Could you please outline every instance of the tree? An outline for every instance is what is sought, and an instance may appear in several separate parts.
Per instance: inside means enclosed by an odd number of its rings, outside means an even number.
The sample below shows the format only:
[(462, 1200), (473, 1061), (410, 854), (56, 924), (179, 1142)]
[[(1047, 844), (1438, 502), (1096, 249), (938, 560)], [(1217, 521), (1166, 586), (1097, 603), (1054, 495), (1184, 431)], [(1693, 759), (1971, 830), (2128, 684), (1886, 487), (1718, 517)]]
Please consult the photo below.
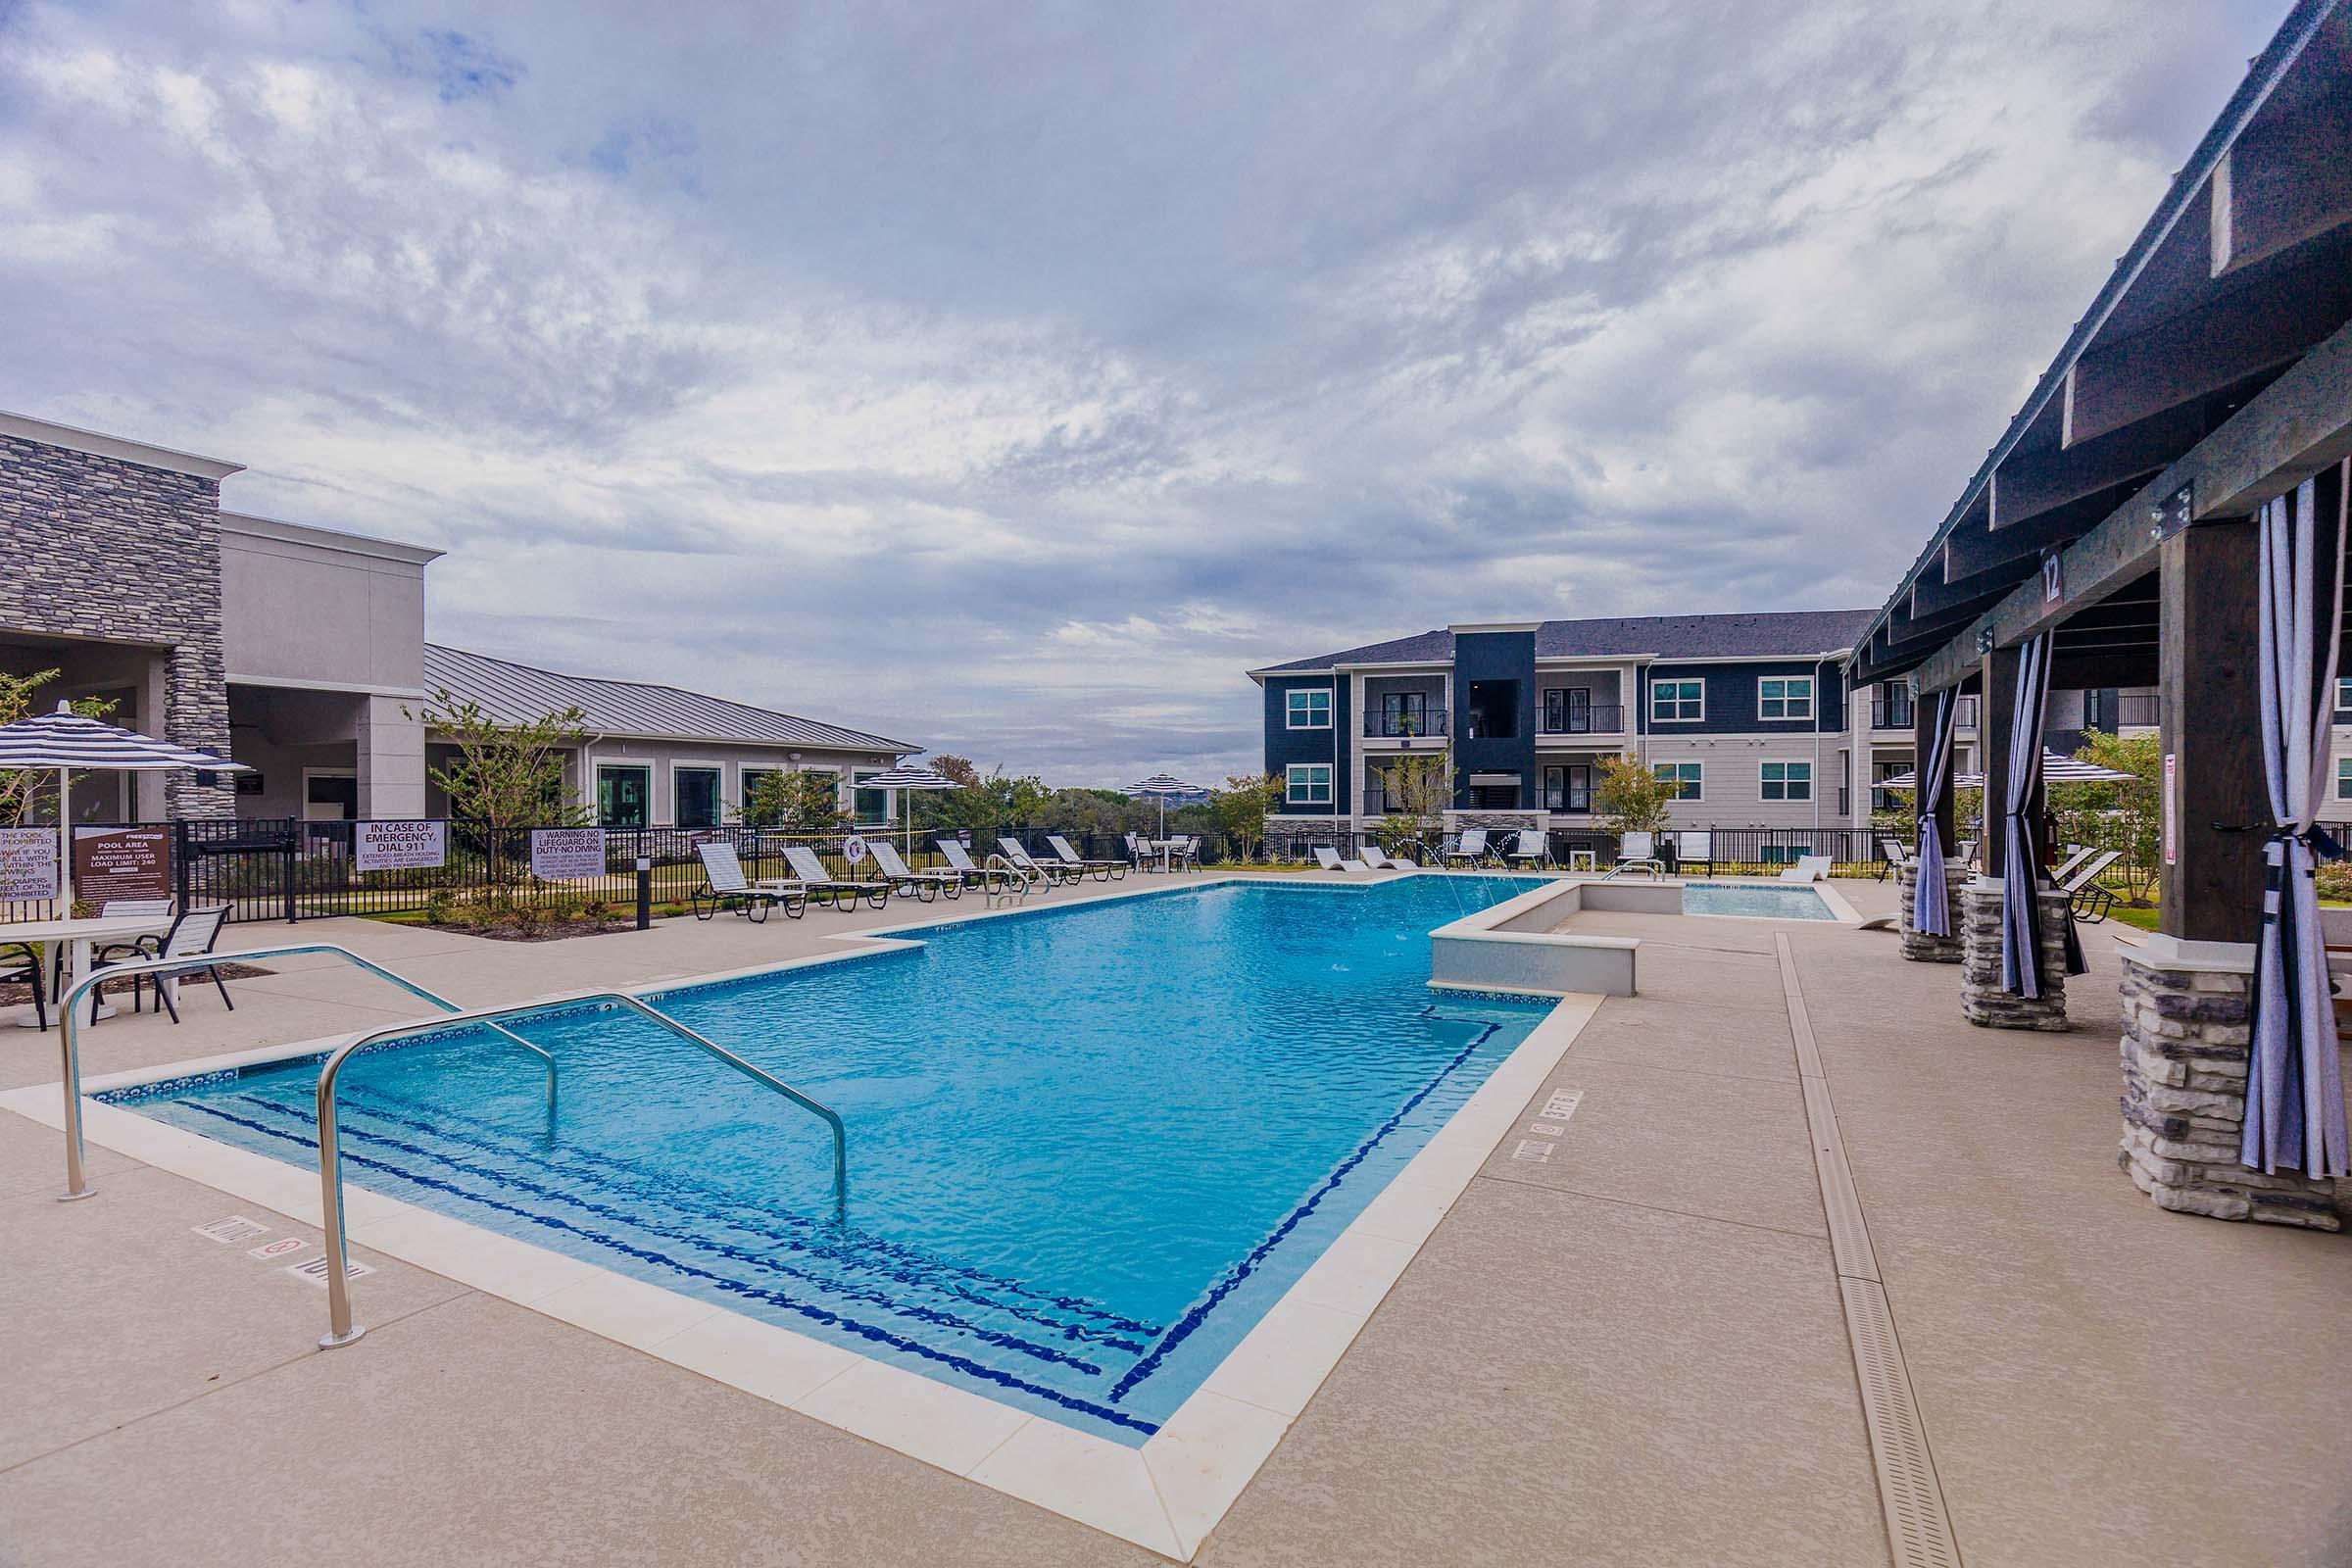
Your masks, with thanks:
[(1250, 857), (1264, 839), (1266, 818), (1281, 804), (1285, 791), (1284, 779), (1270, 775), (1227, 776), (1224, 789), (1211, 793), (1210, 808), (1218, 831), (1227, 836), (1236, 859)]
[(2126, 872), (2134, 905), (2144, 905), (2156, 882), (2161, 825), (2162, 743), (2155, 732), (2128, 737), (2092, 729), (2086, 732), (2076, 754), (2078, 759), (2132, 775), (2130, 780), (2052, 785), (2047, 791), (2063, 836), (2125, 851)]
[(1601, 778), (1595, 790), (1595, 805), (1605, 829), (1616, 834), (1663, 832), (1668, 824), (1670, 804), (1676, 797), (1680, 786), (1675, 780), (1661, 776), (1643, 764), (1622, 758), (1604, 758), (1601, 762)]
[(1425, 841), (1443, 827), (1444, 814), (1453, 805), (1455, 772), (1450, 747), (1428, 753), (1407, 753), (1396, 758), (1385, 772), (1385, 792), (1391, 808), (1375, 829), (1385, 851), (1395, 853), (1411, 841)]
[(769, 770), (760, 776), (741, 812), (744, 824), (757, 828), (773, 828), (797, 833), (819, 834), (838, 830), (843, 823), (836, 776), (828, 772), (805, 769)]
[[(20, 825), (25, 822), (37, 801), (47, 798), (55, 789), (56, 772), (49, 770), (0, 770), (0, 825)], [(61, 670), (52, 668), (21, 676), (0, 671), (0, 724), (13, 723), (35, 715), (40, 688), (59, 678)], [(84, 717), (103, 719), (112, 713), (118, 704), (108, 699), (87, 697), (71, 701), (70, 710)]]
[(564, 757), (585, 745), (584, 714), (575, 707), (518, 723), (500, 722), (471, 700), (459, 702), (445, 689), (433, 693), (430, 706), (413, 716), (439, 733), (457, 750), (449, 764), (431, 769), (428, 777), (447, 794), (451, 817), (498, 829), (580, 825), (589, 818), (585, 808), (567, 798), (564, 785)]

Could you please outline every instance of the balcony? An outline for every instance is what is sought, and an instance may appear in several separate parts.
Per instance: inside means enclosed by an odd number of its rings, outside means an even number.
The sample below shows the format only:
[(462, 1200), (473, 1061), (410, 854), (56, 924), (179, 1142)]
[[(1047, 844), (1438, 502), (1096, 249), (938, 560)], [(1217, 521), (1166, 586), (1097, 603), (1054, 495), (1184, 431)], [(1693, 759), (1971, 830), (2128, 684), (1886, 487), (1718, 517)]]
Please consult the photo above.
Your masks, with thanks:
[(1382, 789), (1370, 789), (1364, 792), (1362, 803), (1362, 814), (1368, 816), (1383, 816), (1401, 810), (1401, 803)]
[(1884, 697), (1874, 699), (1871, 704), (1871, 728), (1875, 730), (1910, 730), (1914, 727), (1916, 709), (1910, 694), (1906, 693), (1899, 697), (1891, 699)]
[(1409, 740), (1419, 738), (1444, 739), (1447, 733), (1447, 711), (1443, 707), (1418, 710), (1365, 711), (1363, 717), (1363, 733), (1366, 738)]
[(2114, 733), (2126, 728), (2155, 728), (2161, 724), (2161, 697), (2155, 693), (2131, 693), (2093, 692), (2085, 695), (2083, 727)]
[(1592, 809), (1592, 790), (1587, 789), (1547, 789), (1544, 793), (1544, 808), (1548, 812), (1560, 814), (1590, 814)]
[(1580, 735), (1622, 736), (1625, 732), (1625, 709), (1619, 705), (1595, 705), (1588, 708), (1568, 710), (1548, 709), (1539, 715), (1538, 734), (1540, 738)]

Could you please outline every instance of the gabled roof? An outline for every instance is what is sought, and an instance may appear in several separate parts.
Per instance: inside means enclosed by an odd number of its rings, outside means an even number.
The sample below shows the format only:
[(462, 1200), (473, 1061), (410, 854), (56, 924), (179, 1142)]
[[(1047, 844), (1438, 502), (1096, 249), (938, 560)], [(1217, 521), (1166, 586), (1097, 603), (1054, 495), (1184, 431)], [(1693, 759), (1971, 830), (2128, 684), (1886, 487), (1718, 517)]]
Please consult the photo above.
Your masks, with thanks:
[(502, 722), (524, 722), (574, 707), (584, 714), (584, 728), (597, 734), (911, 754), (924, 748), (881, 736), (667, 686), (559, 673), (427, 642), (423, 650), (425, 689), (474, 703)]
[[(1537, 659), (1643, 657), (1674, 661), (1714, 659), (1801, 658), (1845, 653), (1876, 613), (1868, 609), (1768, 612), (1595, 618), (1541, 621), (1533, 635)], [(1455, 633), (1441, 629), (1266, 667), (1259, 674), (1327, 669), (1339, 665), (1451, 662)]]

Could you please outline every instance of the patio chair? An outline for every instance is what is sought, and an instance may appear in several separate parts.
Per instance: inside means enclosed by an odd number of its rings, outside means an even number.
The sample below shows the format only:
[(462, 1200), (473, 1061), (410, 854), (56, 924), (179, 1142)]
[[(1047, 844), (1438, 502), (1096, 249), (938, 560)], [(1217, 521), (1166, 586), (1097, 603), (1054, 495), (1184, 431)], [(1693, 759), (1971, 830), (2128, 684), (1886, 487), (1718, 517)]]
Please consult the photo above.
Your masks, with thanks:
[(948, 861), (949, 869), (959, 878), (964, 886), (980, 886), (984, 891), (1017, 882), (1025, 885), (1034, 879), (1018, 869), (1009, 871), (980, 865), (973, 862), (965, 846), (956, 838), (940, 838), (934, 841), (943, 858)]
[(1065, 864), (1057, 859), (1042, 860), (1031, 856), (1017, 840), (1009, 836), (999, 836), (999, 853), (1024, 872), (1041, 877), (1053, 884), (1082, 881), (1086, 873), (1083, 868)]
[(791, 882), (766, 882), (760, 886), (779, 891), (799, 890), (810, 903), (825, 904), (844, 911), (854, 910), (860, 897), (877, 909), (885, 906), (892, 887), (885, 881), (832, 877), (808, 845), (785, 845), (783, 853), (797, 879)]
[(1809, 883), (1827, 879), (1833, 864), (1833, 857), (1825, 855), (1800, 855), (1794, 864), (1779, 873), (1779, 881)]
[(2100, 851), (2075, 868), (2071, 879), (2058, 882), (2058, 888), (2068, 896), (2070, 912), (2082, 923), (2103, 923), (2116, 904), (2115, 896), (2097, 880), (2121, 856), (2121, 851)]
[(1704, 865), (1706, 875), (1715, 875), (1716, 867), (1713, 847), (1712, 830), (1682, 830), (1674, 834), (1676, 869), (1678, 873), (1692, 865)]
[(1665, 864), (1655, 854), (1655, 842), (1653, 833), (1636, 831), (1621, 835), (1616, 862), (1602, 880), (1608, 880), (1632, 871), (1644, 871), (1654, 880), (1665, 876)]
[(1960, 841), (1951, 857), (1963, 865), (1974, 868), (1977, 863), (1978, 841), (1974, 839), (1965, 839)]
[(1512, 848), (1505, 853), (1505, 864), (1514, 865), (1529, 863), (1538, 869), (1549, 862), (1548, 832), (1537, 829), (1526, 829), (1516, 834)]
[(1454, 848), (1444, 852), (1444, 860), (1448, 867), (1458, 863), (1479, 864), (1491, 859), (1493, 853), (1489, 846), (1487, 829), (1467, 829), (1461, 833)]
[(1063, 835), (1052, 834), (1047, 837), (1049, 847), (1063, 864), (1079, 868), (1082, 872), (1096, 875), (1098, 880), (1106, 881), (1123, 878), (1129, 868), (1127, 861), (1117, 858), (1092, 859), (1079, 857)]
[(118, 946), (108, 951), (134, 954), (104, 964), (93, 956), (93, 974), (106, 967), (152, 958), (192, 960), (180, 968), (133, 976), (133, 1011), (140, 1010), (145, 981), (152, 979), (160, 1005), (169, 1012), (175, 1025), (180, 1021), (166, 980), (175, 981), (197, 973), (210, 975), (229, 1011), (234, 1007), (216, 959), (210, 957), (230, 907), (222, 905), (185, 911), (176, 918), (152, 952), (130, 945)]
[(0, 947), (0, 984), (24, 984), (29, 987), (37, 1026), (44, 1030), (48, 1027), (45, 998), (49, 988), (45, 972), (46, 962), (39, 947), (29, 943), (13, 943)]
[(1343, 859), (1334, 848), (1327, 846), (1314, 846), (1311, 851), (1312, 858), (1319, 869), (1348, 873), (1367, 869), (1367, 862), (1355, 859)]
[(943, 895), (952, 900), (959, 898), (964, 885), (960, 873), (945, 869), (916, 870), (907, 866), (897, 847), (886, 840), (877, 839), (868, 842), (877, 866), (896, 894), (911, 894), (921, 901), (929, 902)]
[(1199, 842), (1196, 837), (1188, 835), (1172, 835), (1167, 842), (1170, 847), (1169, 860), (1172, 867), (1180, 869), (1199, 869)]
[(705, 872), (705, 882), (690, 894), (689, 906), (696, 919), (707, 921), (727, 907), (757, 923), (763, 923), (771, 907), (782, 906), (789, 918), (801, 918), (808, 901), (805, 890), (769, 885), (754, 886), (745, 874), (735, 848), (730, 844), (713, 841), (695, 846)]
[[(149, 933), (129, 941), (108, 944), (93, 951), (93, 966), (160, 956), (162, 936)], [(170, 916), (173, 911), (173, 901), (168, 898), (145, 900), (110, 900), (99, 906), (99, 918)], [(51, 996), (62, 995), (66, 984), (66, 944), (53, 944)]]
[(1131, 831), (1124, 833), (1124, 840), (1131, 867), (1139, 871), (1150, 869), (1153, 851), (1150, 842), (1137, 833)]

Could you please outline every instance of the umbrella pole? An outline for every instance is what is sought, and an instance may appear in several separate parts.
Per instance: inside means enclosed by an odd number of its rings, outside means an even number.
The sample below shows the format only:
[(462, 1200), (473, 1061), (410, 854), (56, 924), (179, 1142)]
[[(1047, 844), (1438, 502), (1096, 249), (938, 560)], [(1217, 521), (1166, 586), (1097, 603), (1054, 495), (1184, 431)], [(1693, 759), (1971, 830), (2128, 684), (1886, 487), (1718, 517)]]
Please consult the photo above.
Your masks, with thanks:
[(58, 834), (59, 840), (60, 873), (59, 878), (61, 918), (71, 918), (73, 913), (73, 898), (71, 853), (71, 828), (69, 807), (70, 769), (61, 768), (59, 775)]

